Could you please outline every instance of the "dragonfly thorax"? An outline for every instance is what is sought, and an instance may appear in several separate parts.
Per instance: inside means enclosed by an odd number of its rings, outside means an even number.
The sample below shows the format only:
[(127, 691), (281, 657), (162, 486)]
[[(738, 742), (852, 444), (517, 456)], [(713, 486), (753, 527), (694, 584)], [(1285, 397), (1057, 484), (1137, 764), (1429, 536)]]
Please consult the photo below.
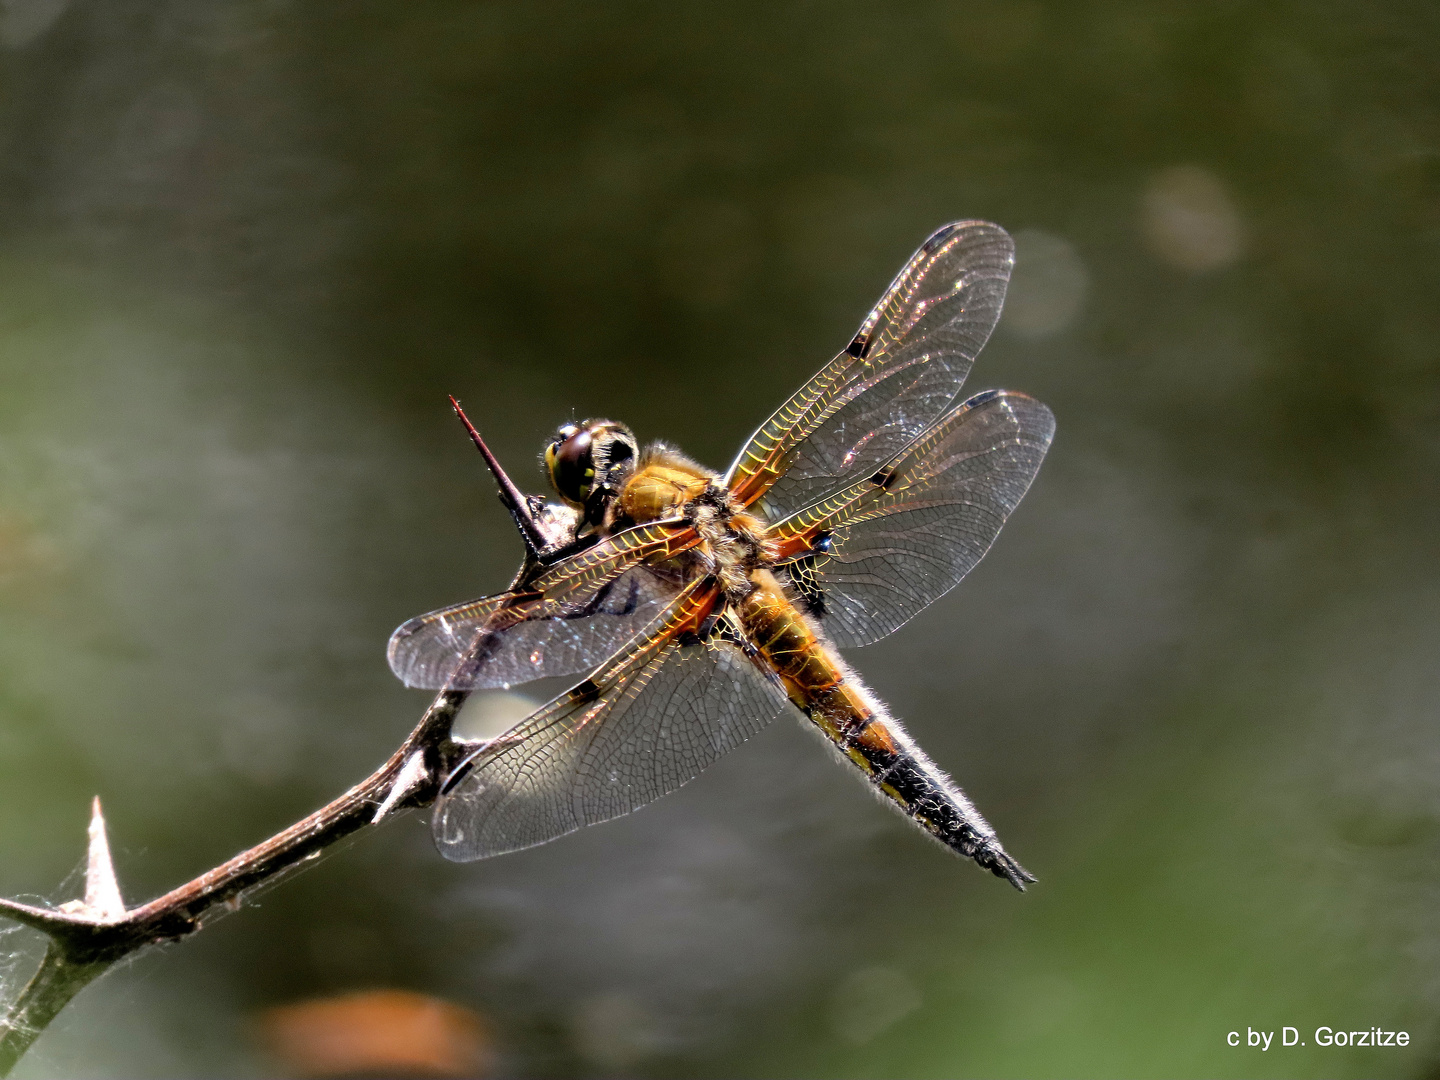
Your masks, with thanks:
[(768, 563), (764, 521), (745, 511), (741, 503), (714, 474), (668, 446), (658, 443), (646, 448), (638, 469), (627, 480), (617, 500), (618, 521), (641, 524), (680, 517), (691, 523), (701, 542), (688, 553), (700, 574), (717, 578), (733, 601), (744, 597), (751, 591), (750, 572)]
[(644, 523), (679, 516), (683, 508), (702, 495), (711, 483), (711, 477), (707, 472), (666, 451), (656, 454), (654, 448), (648, 448), (641, 466), (628, 480), (621, 491), (618, 508), (624, 520), (637, 523)]
[(706, 572), (715, 576), (731, 600), (738, 602), (753, 591), (752, 573), (773, 561), (763, 521), (744, 510), (740, 502), (718, 480), (712, 479), (698, 496), (685, 505), (685, 514), (702, 540), (696, 552)]

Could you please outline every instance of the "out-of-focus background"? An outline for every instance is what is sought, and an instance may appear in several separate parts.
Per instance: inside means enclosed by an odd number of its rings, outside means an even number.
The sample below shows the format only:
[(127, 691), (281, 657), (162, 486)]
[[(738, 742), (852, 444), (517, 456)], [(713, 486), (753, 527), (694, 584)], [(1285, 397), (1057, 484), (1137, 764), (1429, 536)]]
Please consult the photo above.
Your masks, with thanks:
[[(406, 733), (429, 698), (398, 686), (383, 662), (387, 633), (406, 616), (503, 587), (520, 556), (516, 536), (444, 398), (456, 393), (524, 486), (542, 489), (537, 450), (560, 421), (611, 415), (720, 469), (756, 424), (840, 346), (918, 242), (946, 220), (986, 217), (1013, 231), (1020, 259), (1004, 317), (969, 386), (1025, 389), (1055, 409), (1059, 434), (1038, 482), (972, 578), (897, 635), (850, 658), (932, 755), (955, 774), (1040, 882), (1025, 896), (930, 845), (792, 723), (775, 725), (678, 793), (633, 816), (529, 852), (462, 867), (439, 859), (417, 814), (354, 842), (188, 942), (143, 956), (84, 992), (21, 1064), (23, 1077), (273, 1076), (305, 1070), (262, 1035), (272, 1008), (366, 990), (452, 1002), (503, 1076), (1432, 1076), (1440, 1069), (1440, 563), (1440, 19), (1430, 3), (1001, 2), (740, 4), (223, 0), (2, 0), (0, 41), (0, 892), (64, 900), (76, 894), (89, 796), (103, 796), (127, 899), (152, 897), (285, 825), (367, 773)], [(1317, 1048), (1320, 1027), (1407, 1029), (1405, 1049)], [(11, 993), (37, 954), (30, 933), (0, 929), (0, 980)], [(1252, 1029), (1278, 1032), (1269, 1051), (1226, 1044)]]

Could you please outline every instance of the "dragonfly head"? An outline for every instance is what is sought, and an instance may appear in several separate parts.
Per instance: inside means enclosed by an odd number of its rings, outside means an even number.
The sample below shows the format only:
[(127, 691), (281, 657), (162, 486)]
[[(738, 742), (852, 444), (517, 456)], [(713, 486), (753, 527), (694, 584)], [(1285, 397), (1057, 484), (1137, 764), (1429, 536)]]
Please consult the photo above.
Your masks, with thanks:
[(567, 503), (584, 509), (589, 520), (597, 523), (603, 514), (605, 503), (617, 494), (635, 468), (639, 447), (634, 435), (626, 425), (606, 420), (587, 420), (577, 424), (567, 424), (559, 428), (544, 455), (546, 469), (555, 490)]

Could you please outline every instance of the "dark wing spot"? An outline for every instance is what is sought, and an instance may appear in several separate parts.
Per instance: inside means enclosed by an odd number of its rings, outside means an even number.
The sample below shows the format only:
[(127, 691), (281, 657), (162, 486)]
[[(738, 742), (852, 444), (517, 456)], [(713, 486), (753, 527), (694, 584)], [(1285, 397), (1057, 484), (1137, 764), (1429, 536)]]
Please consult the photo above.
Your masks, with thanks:
[(1001, 396), (1005, 392), (997, 389), (992, 389), (980, 392), (967, 399), (963, 404), (966, 409), (973, 409), (978, 407)]
[(723, 613), (722, 609), (716, 608), (706, 617), (698, 631), (697, 636), (701, 642), (708, 641)]
[(939, 230), (928, 239), (922, 247), (922, 251), (927, 254), (932, 253), (952, 237), (958, 230), (958, 224), (952, 224)]
[(813, 617), (820, 618), (826, 614), (827, 607), (823, 590), (816, 567), (816, 558), (812, 555), (804, 555), (785, 566), (791, 586), (804, 611)]
[(727, 641), (738, 646), (750, 656), (758, 655), (753, 645), (748, 639), (732, 609), (727, 608), (716, 625), (712, 630), (712, 636), (718, 640)]
[(477, 759), (477, 754), (471, 754), (460, 763), (447, 777), (440, 791), (441, 796), (448, 795), (471, 771)]

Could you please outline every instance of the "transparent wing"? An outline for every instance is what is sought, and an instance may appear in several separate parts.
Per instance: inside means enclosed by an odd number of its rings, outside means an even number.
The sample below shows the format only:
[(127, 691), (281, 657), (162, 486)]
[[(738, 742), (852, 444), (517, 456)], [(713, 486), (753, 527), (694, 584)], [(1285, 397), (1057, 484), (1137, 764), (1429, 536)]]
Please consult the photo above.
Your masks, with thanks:
[(587, 679), (472, 756), (455, 774), (450, 790), (440, 798), (431, 823), (441, 853), (455, 861), (469, 861), (537, 845), (588, 825), (624, 815), (679, 787), (765, 725), (788, 706), (784, 691), (767, 677), (736, 640), (718, 632), (701, 643), (693, 633), (720, 598), (713, 584), (693, 583), (649, 629)]
[[(649, 623), (677, 595), (681, 581), (638, 565), (596, 588), (572, 592), (562, 601), (519, 593), (499, 594), (425, 615), (404, 624), (393, 634), (388, 652), (392, 669), (409, 687), (468, 689), (507, 688), (545, 677), (575, 675), (591, 669)], [(471, 663), (465, 662), (472, 643), (478, 644)]]
[(677, 554), (697, 541), (692, 529), (680, 522), (664, 522), (627, 529), (543, 572), (526, 587), (431, 612), (402, 624), (391, 636), (387, 654), (392, 671), (409, 687), (467, 689), (506, 687), (549, 676), (576, 674), (590, 669), (619, 648), (676, 597), (684, 581), (658, 567), (640, 564), (642, 560), (660, 562)]
[(902, 450), (952, 402), (999, 317), (1014, 258), (1011, 238), (999, 226), (982, 222), (959, 222), (942, 227), (918, 250), (868, 316), (850, 345), (789, 399), (752, 437), (728, 472), (725, 483), (747, 505), (763, 497), (771, 520), (786, 516), (871, 473)]
[(798, 554), (783, 570), (792, 587), (840, 647), (864, 646), (889, 634), (956, 585), (980, 561), (1035, 478), (1054, 433), (1054, 418), (1047, 406), (1020, 392), (988, 391), (971, 398), (944, 415), (899, 456), (866, 479), (776, 525), (770, 533), (784, 554)]

